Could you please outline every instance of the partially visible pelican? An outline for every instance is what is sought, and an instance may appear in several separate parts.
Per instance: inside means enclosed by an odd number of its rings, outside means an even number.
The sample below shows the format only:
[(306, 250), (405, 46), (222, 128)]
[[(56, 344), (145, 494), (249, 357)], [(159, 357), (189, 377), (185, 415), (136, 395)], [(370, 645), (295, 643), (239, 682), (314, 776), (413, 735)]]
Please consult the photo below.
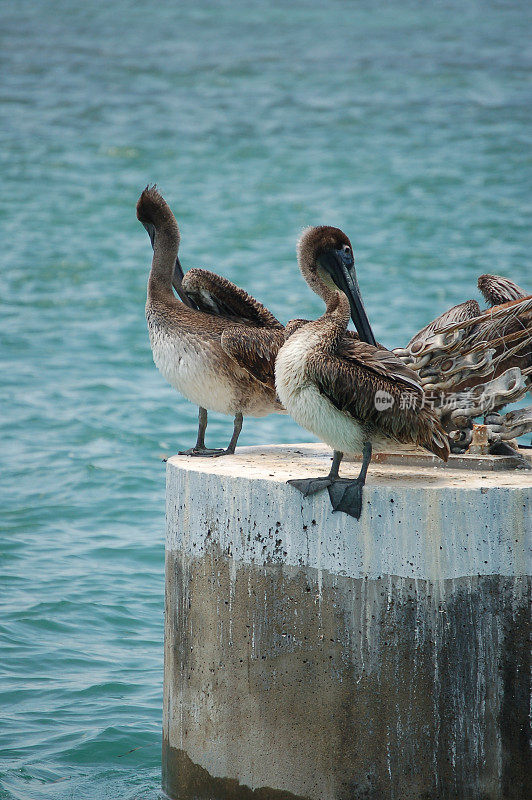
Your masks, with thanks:
[[(482, 311), (476, 300), (469, 300), (448, 310), (427, 325), (413, 337), (404, 349), (398, 348), (393, 351), (416, 373), (425, 392), (439, 396), (439, 404), (434, 408), (446, 430), (452, 433), (454, 452), (463, 452), (471, 441), (473, 419), (484, 416), (484, 423), (496, 434), (502, 422), (499, 413), (507, 403), (515, 401), (525, 394), (532, 381), (532, 297), (508, 278), (485, 274), (478, 279), (478, 287), (491, 307)], [(495, 434), (489, 451), (498, 454), (516, 454), (510, 445), (501, 442)]]
[[(250, 344), (260, 354), (262, 336), (270, 333), (270, 339), (284, 341), (284, 329), (280, 322), (259, 302), (229, 281), (209, 271), (194, 268), (184, 276), (178, 256), (180, 237), (178, 225), (168, 205), (156, 189), (147, 187), (142, 193), (137, 204), (137, 217), (149, 233), (153, 248), (153, 257), (147, 291), (146, 317), (155, 364), (169, 383), (186, 398), (199, 406), (199, 424), (196, 446), (181, 453), (196, 456), (216, 456), (234, 453), (244, 415), (259, 417), (275, 412), (285, 413), (276, 395), (274, 386), (262, 383), (246, 370), (239, 366), (233, 355), (240, 353), (239, 330), (245, 328)], [(234, 415), (234, 429), (227, 449), (206, 449), (204, 440), (208, 410)], [(176, 298), (172, 286), (181, 299)]]
[[(373, 446), (389, 448), (390, 442), (411, 443), (425, 448), (446, 461), (449, 455), (447, 436), (434, 415), (422, 406), (422, 392), (415, 375), (392, 353), (377, 345), (364, 309), (358, 287), (351, 244), (346, 235), (336, 227), (320, 226), (305, 230), (298, 247), (299, 267), (307, 283), (326, 303), (326, 313), (317, 320), (306, 324), (298, 323), (279, 351), (275, 363), (275, 376), (278, 396), (290, 415), (300, 424), (332, 447), (334, 451), (332, 466), (328, 476), (288, 481), (306, 496), (327, 487), (333, 508), (359, 518), (362, 506), (362, 492)], [(364, 454), (359, 477), (350, 480), (337, 477), (343, 453), (360, 453)], [(418, 408), (400, 401), (403, 393), (416, 397)], [(361, 339), (347, 331), (350, 312)], [(377, 407), (381, 398), (392, 405), (382, 410)]]
[(487, 303), (492, 307), (516, 300), (524, 298), (529, 294), (508, 278), (490, 274), (483, 274), (478, 278), (477, 285), (484, 297)]
[[(451, 308), (433, 320), (412, 337), (405, 349), (413, 348), (413, 353), (436, 332), (448, 325), (476, 318), (483, 313), (477, 300), (470, 299)], [(511, 280), (505, 277), (488, 274), (483, 274), (478, 279), (477, 284), (487, 303), (492, 307), (527, 297), (527, 293)]]

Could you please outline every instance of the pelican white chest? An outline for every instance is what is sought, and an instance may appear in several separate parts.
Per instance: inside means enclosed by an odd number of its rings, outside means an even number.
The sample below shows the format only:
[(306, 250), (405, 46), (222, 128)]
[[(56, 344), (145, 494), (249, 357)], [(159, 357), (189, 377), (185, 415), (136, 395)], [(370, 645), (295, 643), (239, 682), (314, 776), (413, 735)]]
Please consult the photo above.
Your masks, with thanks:
[(207, 409), (225, 414), (233, 414), (237, 405), (237, 400), (232, 382), (224, 377), (224, 369), (213, 370), (212, 358), (213, 354), (208, 347), (200, 346), (198, 338), (184, 331), (174, 334), (157, 322), (147, 307), (146, 316), (154, 362), (165, 379), (184, 397), (197, 405)]
[(296, 422), (338, 451), (352, 453), (362, 451), (364, 436), (361, 425), (354, 419), (341, 412), (319, 389), (308, 373), (308, 361), (314, 350), (320, 343), (322, 336), (321, 332), (313, 330), (312, 323), (301, 328), (290, 337), (280, 350), (275, 363), (276, 388), (279, 398), (289, 413)]

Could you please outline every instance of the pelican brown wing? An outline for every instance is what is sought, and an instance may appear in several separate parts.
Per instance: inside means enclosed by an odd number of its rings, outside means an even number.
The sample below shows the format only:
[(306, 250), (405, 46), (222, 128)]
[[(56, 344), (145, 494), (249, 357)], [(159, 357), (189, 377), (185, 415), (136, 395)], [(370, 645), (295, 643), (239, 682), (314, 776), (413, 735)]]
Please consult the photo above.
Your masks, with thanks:
[(350, 363), (356, 363), (363, 368), (379, 377), (398, 382), (414, 392), (421, 393), (422, 391), (417, 375), (392, 352), (379, 345), (377, 347), (361, 341), (355, 333), (347, 330), (340, 340), (336, 355)]
[[(427, 408), (422, 406), (422, 389), (408, 370), (404, 371), (397, 364), (398, 359), (391, 353), (368, 344), (351, 340), (346, 348), (344, 340), (340, 346), (341, 355), (316, 352), (308, 361), (309, 378), (336, 408), (358, 420), (369, 432), (373, 429), (393, 440), (408, 443), (413, 441), (447, 461), (449, 454), (449, 447), (446, 434), (434, 414)], [(394, 402), (389, 408), (382, 410), (376, 406), (376, 392), (386, 392)]]
[(196, 268), (192, 268), (184, 276), (182, 282), (183, 289), (200, 311), (219, 316), (232, 321), (261, 328), (282, 329), (282, 325), (267, 308), (241, 288), (225, 278), (207, 270)]
[[(252, 329), (248, 327), (237, 327), (225, 329), (221, 337), (222, 347), (237, 363), (259, 381), (271, 389), (275, 389), (275, 360), (280, 348), (288, 338), (302, 327), (309, 324), (309, 320), (297, 318), (289, 321), (284, 329), (278, 330)], [(377, 374), (393, 374), (398, 380), (402, 380), (415, 390), (421, 391), (416, 375), (398, 358), (392, 353), (384, 350), (375, 356), (371, 366)], [(356, 358), (357, 347), (364, 346), (360, 341), (357, 332), (347, 330), (340, 344), (340, 352), (347, 356), (351, 355)], [(355, 348), (350, 348), (353, 341)]]
[(462, 322), (477, 317), (482, 313), (479, 305), (476, 300), (468, 300), (460, 304), (454, 306), (436, 318), (414, 335), (406, 346), (407, 350), (416, 344), (416, 349), (423, 344), (434, 334), (438, 332), (445, 327), (452, 324)]
[(275, 360), (279, 351), (285, 340), (285, 334), (284, 329), (263, 329), (239, 326), (225, 329), (221, 337), (221, 344), (224, 351), (241, 367), (246, 370), (255, 378), (275, 393)]

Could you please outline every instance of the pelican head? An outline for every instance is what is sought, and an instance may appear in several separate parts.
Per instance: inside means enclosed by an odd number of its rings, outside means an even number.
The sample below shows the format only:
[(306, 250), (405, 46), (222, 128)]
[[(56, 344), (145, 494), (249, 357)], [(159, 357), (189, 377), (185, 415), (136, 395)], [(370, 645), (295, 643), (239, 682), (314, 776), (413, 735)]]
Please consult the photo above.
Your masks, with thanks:
[(180, 245), (180, 231), (176, 220), (169, 206), (154, 186), (146, 186), (138, 201), (136, 210), (138, 219), (148, 233), (154, 252), (156, 248), (156, 238), (158, 244), (162, 246), (163, 250), (169, 246), (176, 249), (176, 253), (172, 281), (173, 286), (183, 303), (193, 308), (197, 308), (184, 291), (181, 286), (184, 274), (177, 252)]
[(350, 240), (344, 232), (337, 228), (329, 226), (308, 227), (303, 233), (298, 244), (298, 261), (301, 272), (308, 285), (327, 303), (332, 293), (339, 289), (346, 294), (349, 301), (352, 319), (361, 339), (375, 346), (376, 341), (363, 305), (356, 273), (353, 251)]
[(157, 231), (171, 232), (172, 238), (176, 240), (179, 248), (180, 235), (178, 225), (172, 212), (164, 199), (157, 190), (156, 186), (147, 186), (138, 200), (136, 209), (137, 217), (148, 233), (152, 246), (155, 247), (155, 240)]

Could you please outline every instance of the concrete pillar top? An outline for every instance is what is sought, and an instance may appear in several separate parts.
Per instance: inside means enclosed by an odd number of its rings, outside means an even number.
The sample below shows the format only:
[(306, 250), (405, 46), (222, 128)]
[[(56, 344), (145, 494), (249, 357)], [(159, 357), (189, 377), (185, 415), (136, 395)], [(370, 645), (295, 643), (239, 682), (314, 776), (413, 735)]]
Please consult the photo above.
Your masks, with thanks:
[[(386, 575), (438, 580), (477, 575), (530, 575), (530, 535), (532, 531), (532, 470), (494, 471), (494, 457), (473, 459), (479, 469), (469, 470), (448, 466), (410, 464), (408, 458), (419, 459), (419, 454), (405, 455), (405, 464), (371, 463), (364, 492), (361, 520), (332, 511), (327, 491), (305, 498), (286, 480), (328, 473), (332, 452), (321, 443), (239, 448), (233, 457), (212, 459), (173, 456), (167, 463), (167, 547), (200, 559), (214, 542), (237, 562), (252, 564), (280, 563), (298, 568), (301, 564), (343, 576), (376, 578)], [(346, 477), (358, 475), (359, 463), (344, 463), (340, 474)]]
[[(367, 485), (398, 487), (437, 487), (442, 489), (452, 487), (476, 488), (483, 487), (532, 488), (532, 470), (510, 469), (506, 468), (510, 459), (503, 456), (451, 456), (447, 465), (435, 457), (418, 450), (405, 449), (394, 453), (375, 453), (368, 472)], [(275, 483), (283, 483), (292, 478), (303, 478), (328, 472), (332, 458), (332, 451), (327, 445), (319, 443), (292, 444), (239, 447), (233, 456), (218, 458), (193, 458), (176, 455), (168, 459), (168, 467), (206, 474), (240, 478), (244, 480), (264, 480)], [(360, 468), (360, 457), (343, 459), (340, 469), (341, 477), (356, 477)], [(532, 465), (532, 450), (521, 451)]]

